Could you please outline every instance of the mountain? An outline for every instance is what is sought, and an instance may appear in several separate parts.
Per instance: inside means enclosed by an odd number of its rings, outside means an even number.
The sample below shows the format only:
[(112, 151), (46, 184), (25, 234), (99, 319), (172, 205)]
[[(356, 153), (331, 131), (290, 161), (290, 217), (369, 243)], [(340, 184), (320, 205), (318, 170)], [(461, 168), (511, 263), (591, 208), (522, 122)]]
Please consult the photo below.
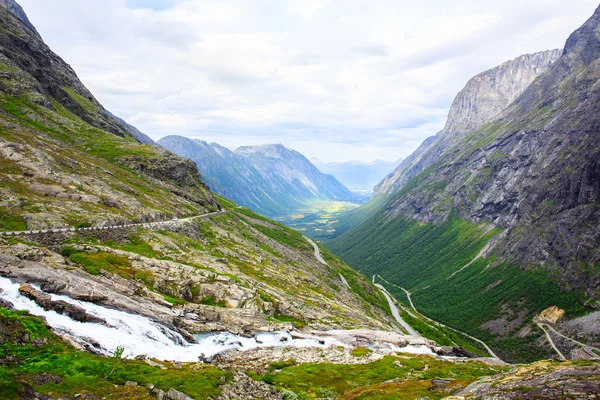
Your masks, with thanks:
[(402, 158), (393, 163), (380, 160), (377, 160), (370, 163), (366, 163), (358, 161), (323, 163), (315, 159), (311, 159), (311, 162), (322, 172), (333, 176), (352, 191), (364, 191), (368, 192), (372, 191), (374, 186), (382, 180), (387, 175), (393, 171), (402, 162)]
[(194, 161), (207, 184), (217, 193), (233, 200), (239, 204), (271, 217), (285, 215), (313, 200), (324, 200), (356, 201), (360, 200), (358, 195), (352, 193), (333, 177), (322, 173), (300, 153), (280, 145), (246, 146), (231, 150), (214, 143), (209, 144), (199, 140), (193, 140), (178, 136), (167, 136), (157, 142), (163, 147), (179, 155)]
[(562, 50), (553, 50), (524, 55), (482, 73), (471, 79), (456, 97), (452, 104), (445, 127), (434, 137), (429, 138), (391, 174), (378, 184), (374, 190), (374, 196), (396, 192), (417, 175), (434, 163), (443, 150), (452, 146), (467, 134), (474, 132), (485, 124), (491, 121), (503, 111), (521, 95), (534, 79), (546, 71), (562, 55)]
[[(202, 180), (195, 164), (158, 147), (141, 144), (127, 128), (112, 117), (83, 85), (73, 70), (24, 23), (0, 6), (0, 295), (0, 399), (28, 398), (83, 397), (148, 398), (152, 390), (167, 399), (184, 390), (196, 398), (220, 395), (222, 385), (235, 386), (230, 367), (211, 366), (207, 363), (175, 364), (163, 360), (195, 361), (227, 349), (255, 350), (265, 340), (277, 349), (269, 362), (288, 360), (292, 353), (281, 352), (284, 341), (310, 343), (313, 347), (296, 356), (317, 359), (332, 337), (317, 339), (310, 331), (365, 328), (367, 332), (396, 329), (386, 298), (371, 282), (298, 233), (211, 192)], [(342, 347), (319, 359), (351, 358), (351, 347)], [(134, 379), (140, 386), (123, 386)], [(43, 376), (50, 377), (45, 383), (36, 379)]]
[[(567, 321), (598, 308), (600, 224), (600, 190), (598, 126), (600, 119), (597, 106), (600, 94), (597, 83), (600, 49), (600, 10), (568, 39), (563, 52), (552, 51), (519, 58), (474, 78), (457, 97), (444, 130), (428, 141), (377, 188), (375, 196), (380, 202), (359, 226), (331, 242), (329, 247), (359, 270), (370, 275), (376, 274), (414, 293), (413, 302), (429, 316), (484, 339), (506, 360), (527, 360), (550, 356), (553, 352), (532, 317), (549, 307), (555, 306), (564, 311)], [(398, 297), (405, 293), (395, 288)]]
[[(428, 320), (407, 304), (395, 303), (386, 291), (344, 264), (330, 252), (300, 234), (207, 190), (194, 163), (155, 146), (141, 144), (124, 125), (110, 116), (79, 81), (73, 71), (21, 20), (0, 6), (0, 236), (0, 399), (86, 399), (263, 399), (268, 400), (330, 398), (400, 399), (458, 397), (510, 399), (521, 398), (589, 398), (600, 390), (600, 368), (594, 360), (509, 366), (461, 333)], [(558, 324), (562, 311), (551, 307), (538, 316), (539, 329), (547, 329), (549, 339), (556, 328), (577, 338), (595, 327), (588, 316)], [(265, 153), (272, 160), (287, 154), (280, 149), (245, 149), (244, 153)], [(406, 320), (439, 343), (410, 333)], [(577, 349), (578, 353), (594, 354), (595, 348)], [(501, 282), (487, 288), (490, 296)], [(479, 306), (487, 304), (480, 295)]]
[(482, 73), (471, 79), (453, 101), (445, 128), (435, 136), (427, 138), (415, 152), (401, 162), (397, 168), (374, 187), (371, 200), (362, 206), (339, 217), (334, 226), (336, 237), (363, 223), (383, 209), (390, 196), (399, 190), (418, 175), (434, 165), (445, 148), (449, 147), (451, 142), (457, 140), (467, 132), (476, 129), (492, 119), (511, 103), (525, 90), (535, 77), (546, 71), (551, 64), (561, 55), (562, 50), (552, 50), (519, 57)]
[(140, 143), (145, 144), (157, 146), (159, 145), (152, 139), (134, 126), (128, 123), (124, 120), (120, 118), (109, 112), (108, 112), (114, 119), (129, 130)]
[(8, 11), (22, 21), (29, 29), (33, 31), (36, 35), (41, 37), (34, 25), (30, 22), (28, 17), (21, 6), (14, 0), (0, 0), (0, 6), (4, 7)]

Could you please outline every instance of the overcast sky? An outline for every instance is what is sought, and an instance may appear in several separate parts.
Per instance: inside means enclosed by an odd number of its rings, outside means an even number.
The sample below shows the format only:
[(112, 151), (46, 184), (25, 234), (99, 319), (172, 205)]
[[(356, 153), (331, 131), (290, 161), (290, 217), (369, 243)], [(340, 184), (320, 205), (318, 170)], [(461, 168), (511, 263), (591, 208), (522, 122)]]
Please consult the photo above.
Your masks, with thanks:
[(395, 159), (409, 155), (424, 139), (442, 129), (453, 98), (471, 76), (522, 54), (563, 47), (567, 36), (592, 15), (598, 0), (233, 0), (18, 0), (49, 46), (73, 66), (84, 83), (106, 108), (156, 139), (172, 134), (216, 142), (228, 147), (278, 142), (324, 161)]

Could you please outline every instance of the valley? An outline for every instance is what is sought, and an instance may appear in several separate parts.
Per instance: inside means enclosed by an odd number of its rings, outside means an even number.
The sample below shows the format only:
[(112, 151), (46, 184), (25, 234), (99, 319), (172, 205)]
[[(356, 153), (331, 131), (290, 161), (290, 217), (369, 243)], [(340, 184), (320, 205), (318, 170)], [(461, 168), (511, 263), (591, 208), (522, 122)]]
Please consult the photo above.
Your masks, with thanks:
[[(304, 155), (281, 144), (258, 144), (232, 148), (171, 133), (158, 141), (108, 111), (59, 55), (54, 53), (15, 0), (0, 0), (0, 398), (10, 400), (137, 399), (181, 400), (438, 399), (460, 400), (593, 399), (600, 393), (600, 223), (600, 145), (600, 9), (569, 37), (564, 48), (523, 55), (474, 76), (454, 99), (445, 127), (408, 157), (394, 162), (312, 164)], [(204, 95), (215, 91), (225, 103), (239, 101), (240, 94), (205, 84), (200, 65), (181, 57), (195, 72), (179, 94), (201, 87)], [(112, 88), (107, 105), (125, 91), (139, 102), (173, 104), (178, 96), (144, 98), (142, 87), (162, 84), (137, 75), (138, 86)], [(211, 111), (211, 119), (193, 119), (194, 137), (218, 126), (232, 110)], [(219, 82), (235, 81), (255, 92), (262, 82), (221, 70), (219, 56)], [(371, 199), (352, 191), (326, 170), (334, 171), (355, 189), (363, 190), (379, 179)], [(262, 117), (270, 107), (236, 110), (239, 121)], [(344, 125), (337, 132), (349, 150), (359, 132)], [(176, 131), (192, 122), (169, 110), (167, 124)], [(142, 20), (155, 13), (166, 18), (171, 12), (140, 8), (131, 13)], [(214, 41), (208, 34), (194, 46), (177, 48), (182, 56)], [(269, 138), (291, 131), (308, 133), (305, 124), (290, 123)], [(389, 144), (404, 133), (388, 130), (383, 142)], [(128, 33), (156, 40), (155, 33), (133, 29)], [(161, 119), (142, 113), (135, 120), (150, 124)], [(329, 97), (316, 86), (306, 85), (305, 91)], [(320, 119), (334, 110), (324, 99)], [(288, 104), (277, 113), (295, 115)], [(245, 38), (240, 46), (259, 52)], [(350, 108), (359, 115), (362, 102)], [(267, 133), (270, 124), (255, 124)], [(317, 129), (318, 143), (327, 135)], [(269, 86), (270, 95), (282, 89)], [(191, 1), (176, 7), (193, 7)]]
[(313, 201), (295, 210), (288, 216), (278, 216), (274, 217), (275, 220), (308, 236), (318, 240), (325, 240), (331, 238), (335, 233), (335, 225), (339, 217), (350, 211), (359, 207), (359, 203), (332, 201)]

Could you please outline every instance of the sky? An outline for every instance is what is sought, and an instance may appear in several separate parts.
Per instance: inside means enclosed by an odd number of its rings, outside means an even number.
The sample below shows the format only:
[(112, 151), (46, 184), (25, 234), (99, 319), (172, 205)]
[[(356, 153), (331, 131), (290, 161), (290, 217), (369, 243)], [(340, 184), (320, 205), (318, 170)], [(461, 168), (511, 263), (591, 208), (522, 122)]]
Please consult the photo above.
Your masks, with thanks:
[(324, 162), (356, 160), (371, 161), (378, 159), (392, 161), (410, 155), (424, 139), (443, 128), (452, 99), (472, 76), (523, 54), (563, 47), (568, 36), (593, 14), (599, 0), (460, 0), (183, 0), (18, 0), (48, 45), (75, 69), (82, 81), (106, 108), (156, 140), (166, 135), (180, 135), (232, 147), (278, 142)]

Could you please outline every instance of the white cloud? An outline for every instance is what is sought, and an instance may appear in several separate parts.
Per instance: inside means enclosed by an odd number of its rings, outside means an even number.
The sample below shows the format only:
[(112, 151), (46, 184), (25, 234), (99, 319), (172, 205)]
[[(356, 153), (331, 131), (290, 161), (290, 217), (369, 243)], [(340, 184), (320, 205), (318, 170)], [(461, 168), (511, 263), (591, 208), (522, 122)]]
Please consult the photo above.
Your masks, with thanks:
[(232, 146), (273, 142), (282, 143), (324, 161), (395, 159), (409, 155), (426, 138), (442, 128), (450, 103), (469, 78), (482, 71), (524, 53), (562, 47), (568, 35), (590, 16), (597, 5), (596, 0), (466, 0), (459, 2), (431, 0), (283, 0), (19, 0), (48, 44), (75, 68), (82, 80), (106, 107), (155, 138), (176, 133)]

